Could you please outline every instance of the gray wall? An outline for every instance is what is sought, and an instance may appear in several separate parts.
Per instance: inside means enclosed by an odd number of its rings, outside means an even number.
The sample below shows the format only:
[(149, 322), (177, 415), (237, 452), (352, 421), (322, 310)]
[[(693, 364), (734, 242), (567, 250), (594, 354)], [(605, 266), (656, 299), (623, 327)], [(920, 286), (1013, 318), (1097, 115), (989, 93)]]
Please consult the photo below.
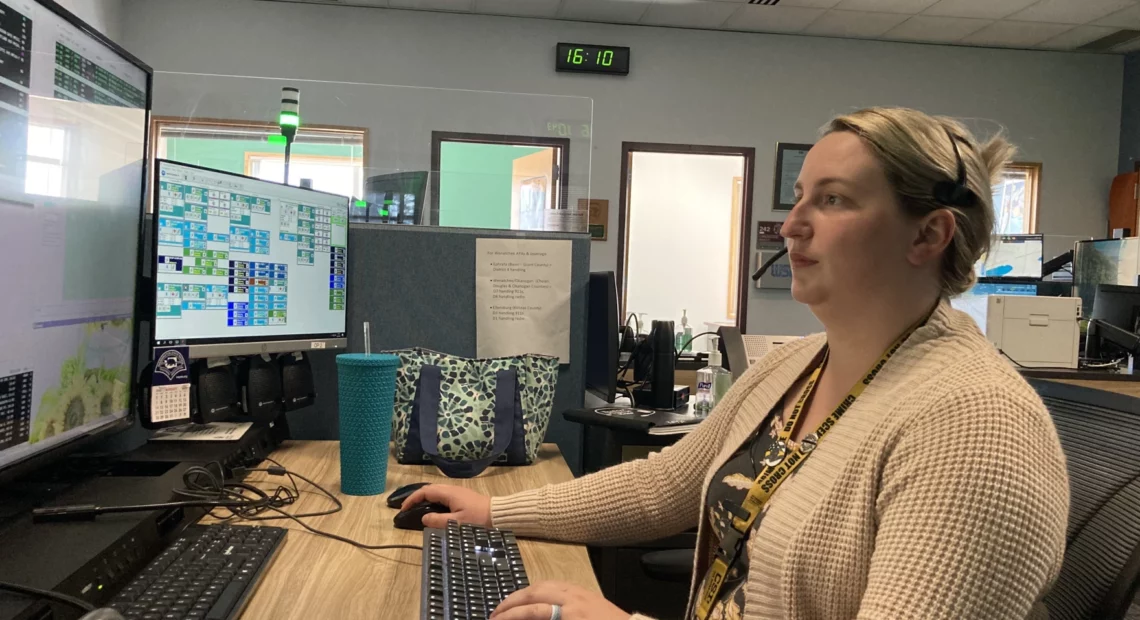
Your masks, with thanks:
[(1140, 160), (1140, 52), (1133, 52), (1124, 57), (1123, 76), (1123, 87), (1120, 132), (1119, 167), (1118, 173), (1132, 172), (1136, 161)]
[[(1043, 162), (1039, 227), (1045, 233), (1095, 236), (1103, 231), (1110, 178), (1115, 174), (1120, 132), (1123, 59), (1117, 56), (950, 47), (760, 34), (729, 33), (240, 0), (123, 0), (123, 45), (159, 70), (300, 78), (585, 96), (594, 98), (591, 195), (611, 200), (611, 241), (592, 243), (591, 269), (615, 268), (620, 149), (622, 140), (752, 146), (758, 150), (754, 219), (783, 219), (769, 211), (776, 141), (813, 142), (816, 129), (834, 114), (869, 105), (901, 105), (960, 117), (987, 133), (1002, 124), (1022, 150), (1021, 160)], [(552, 48), (559, 41), (627, 45), (633, 48), (631, 76), (620, 77), (555, 74)], [(803, 333), (819, 327), (808, 311), (781, 293), (750, 291), (748, 330), (755, 333)], [(309, 122), (338, 123), (337, 118), (319, 118)]]

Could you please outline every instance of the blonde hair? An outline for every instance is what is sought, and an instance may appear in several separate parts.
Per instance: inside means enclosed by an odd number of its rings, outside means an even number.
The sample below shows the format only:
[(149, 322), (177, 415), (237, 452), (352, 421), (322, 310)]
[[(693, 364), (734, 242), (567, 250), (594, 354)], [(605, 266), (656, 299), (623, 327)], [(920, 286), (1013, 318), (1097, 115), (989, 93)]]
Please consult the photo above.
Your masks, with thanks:
[[(949, 117), (933, 116), (908, 108), (868, 108), (835, 118), (822, 129), (822, 135), (838, 132), (851, 132), (864, 139), (885, 171), (888, 180), (905, 212), (917, 218), (939, 209), (947, 209), (955, 216), (956, 232), (942, 258), (941, 285), (943, 295), (949, 297), (965, 292), (974, 283), (974, 264), (989, 249), (994, 223), (992, 188), (1016, 150), (1000, 133), (981, 143), (959, 122)], [(954, 152), (955, 144), (965, 169), (965, 185), (977, 199), (967, 206), (957, 206), (940, 202), (935, 196), (934, 187), (940, 183), (957, 182), (959, 164)]]

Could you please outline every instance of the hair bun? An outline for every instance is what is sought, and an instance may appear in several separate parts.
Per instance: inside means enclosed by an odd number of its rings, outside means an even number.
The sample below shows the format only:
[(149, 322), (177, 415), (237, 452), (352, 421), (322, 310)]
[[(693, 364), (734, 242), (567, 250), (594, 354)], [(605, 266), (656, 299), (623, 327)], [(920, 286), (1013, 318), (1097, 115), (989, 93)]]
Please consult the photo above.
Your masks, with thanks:
[(1017, 151), (1016, 147), (1007, 141), (1003, 135), (999, 133), (979, 146), (979, 152), (989, 177), (991, 187), (999, 182), (1003, 171), (1015, 156)]

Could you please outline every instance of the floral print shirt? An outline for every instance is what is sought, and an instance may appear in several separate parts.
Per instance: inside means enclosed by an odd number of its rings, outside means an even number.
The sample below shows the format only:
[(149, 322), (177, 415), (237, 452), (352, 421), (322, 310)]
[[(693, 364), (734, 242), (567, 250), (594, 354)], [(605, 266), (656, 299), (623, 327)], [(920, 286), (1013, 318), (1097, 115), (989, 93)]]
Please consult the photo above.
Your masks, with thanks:
[[(731, 529), (734, 510), (739, 510), (754, 480), (762, 468), (764, 454), (775, 441), (783, 425), (782, 404), (777, 406), (760, 427), (724, 465), (713, 476), (707, 495), (707, 507), (714, 544), (718, 545), (725, 531)], [(744, 587), (749, 569), (750, 559), (746, 550), (741, 553), (729, 570), (708, 620), (738, 620), (744, 616)], [(761, 523), (767, 510), (766, 505), (753, 524), (753, 531)]]

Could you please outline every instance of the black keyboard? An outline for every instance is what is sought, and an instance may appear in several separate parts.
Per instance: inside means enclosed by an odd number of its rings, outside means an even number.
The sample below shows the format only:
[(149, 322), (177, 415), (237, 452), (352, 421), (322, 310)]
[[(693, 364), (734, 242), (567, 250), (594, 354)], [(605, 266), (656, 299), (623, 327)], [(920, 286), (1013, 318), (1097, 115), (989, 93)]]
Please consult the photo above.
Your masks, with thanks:
[(423, 553), (421, 595), (421, 620), (485, 620), (498, 605), (510, 594), (529, 585), (515, 536), (508, 530), (492, 529), (449, 521), (446, 529), (425, 528), (423, 536)]
[(237, 618), (255, 589), (260, 577), (284, 539), (287, 530), (275, 527), (216, 525), (192, 525), (110, 601), (110, 606), (119, 611), (127, 620), (225, 620)]

